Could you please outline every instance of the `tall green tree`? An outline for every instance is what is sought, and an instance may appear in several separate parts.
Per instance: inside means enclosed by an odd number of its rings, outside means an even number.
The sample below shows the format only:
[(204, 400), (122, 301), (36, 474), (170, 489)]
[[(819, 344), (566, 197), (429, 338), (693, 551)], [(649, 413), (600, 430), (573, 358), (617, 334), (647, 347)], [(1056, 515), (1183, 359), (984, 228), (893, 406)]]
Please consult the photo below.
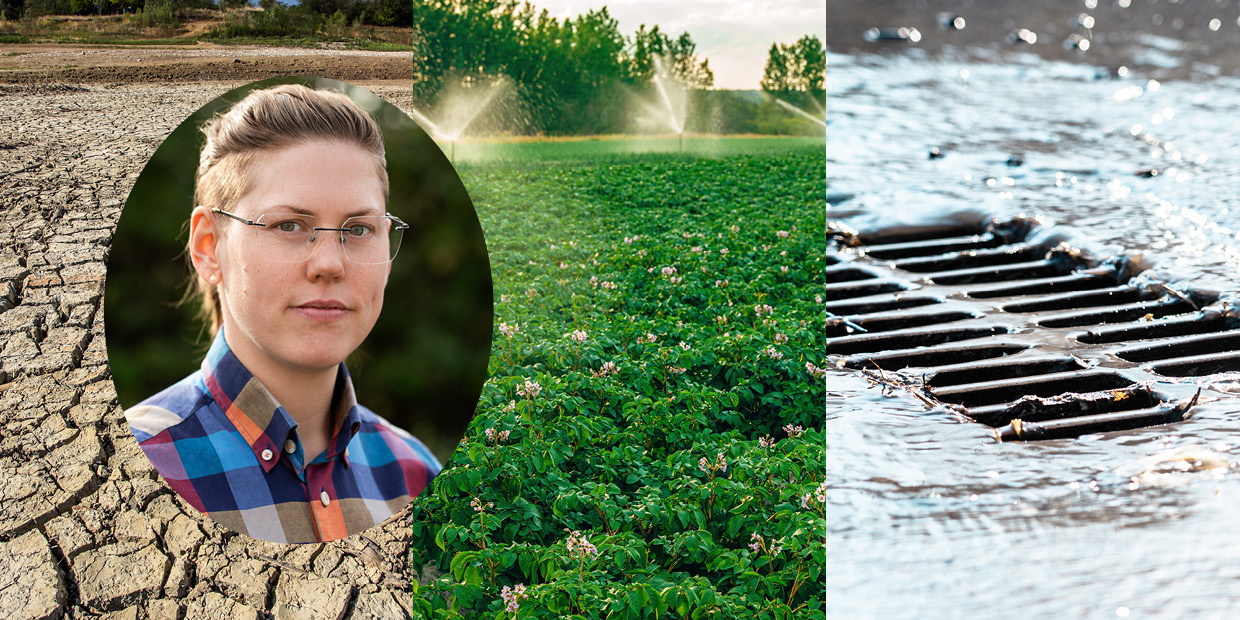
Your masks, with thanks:
[(762, 90), (775, 96), (802, 105), (808, 103), (808, 99), (820, 100), (825, 97), (825, 69), (826, 61), (824, 44), (815, 36), (807, 35), (792, 44), (775, 43), (771, 46), (760, 85)]

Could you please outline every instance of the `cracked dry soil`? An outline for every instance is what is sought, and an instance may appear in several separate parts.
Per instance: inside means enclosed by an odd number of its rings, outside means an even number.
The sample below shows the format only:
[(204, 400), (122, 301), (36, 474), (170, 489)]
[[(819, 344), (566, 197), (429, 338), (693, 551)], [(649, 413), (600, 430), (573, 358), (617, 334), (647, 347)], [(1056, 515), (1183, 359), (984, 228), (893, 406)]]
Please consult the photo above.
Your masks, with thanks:
[[(0, 84), (0, 616), (10, 620), (102, 617), (119, 619), (270, 618), (402, 618), (408, 614), (410, 581), (418, 578), (405, 553), (411, 534), (407, 513), (359, 537), (318, 545), (287, 546), (256, 540), (223, 529), (178, 498), (155, 473), (124, 422), (107, 365), (101, 300), (109, 245), (126, 196), (145, 163), (169, 132), (200, 106), (250, 78), (210, 82)], [(363, 81), (358, 83), (407, 111), (411, 81)], [(323, 76), (348, 80), (349, 73), (323, 72)]]

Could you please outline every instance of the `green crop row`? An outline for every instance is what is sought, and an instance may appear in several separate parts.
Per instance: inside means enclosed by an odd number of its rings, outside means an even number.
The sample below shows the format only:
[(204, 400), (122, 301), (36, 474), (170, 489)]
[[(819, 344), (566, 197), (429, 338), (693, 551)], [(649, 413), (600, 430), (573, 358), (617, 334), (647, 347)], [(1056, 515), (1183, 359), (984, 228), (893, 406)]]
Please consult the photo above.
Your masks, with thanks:
[(710, 157), (674, 154), (604, 155), (557, 162), (515, 160), (459, 166), (488, 235), (495, 283), (497, 326), (487, 385), (467, 437), (430, 491), (417, 499), (413, 564), (435, 560), (447, 574), (414, 597), (420, 614), (438, 618), (739, 618), (820, 618), (825, 609), (825, 480), (822, 426), (825, 391), (820, 303), (825, 155), (821, 142), (788, 142), (785, 148)]

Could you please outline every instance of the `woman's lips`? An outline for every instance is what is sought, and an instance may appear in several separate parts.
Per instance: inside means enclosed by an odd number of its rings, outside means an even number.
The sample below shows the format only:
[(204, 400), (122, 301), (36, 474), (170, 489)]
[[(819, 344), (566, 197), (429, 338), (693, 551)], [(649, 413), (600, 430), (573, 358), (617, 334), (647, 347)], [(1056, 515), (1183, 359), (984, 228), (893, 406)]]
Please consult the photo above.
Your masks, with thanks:
[(338, 320), (344, 317), (348, 314), (349, 310), (343, 303), (336, 300), (316, 300), (291, 307), (291, 310), (298, 315), (311, 320), (320, 321), (333, 321)]

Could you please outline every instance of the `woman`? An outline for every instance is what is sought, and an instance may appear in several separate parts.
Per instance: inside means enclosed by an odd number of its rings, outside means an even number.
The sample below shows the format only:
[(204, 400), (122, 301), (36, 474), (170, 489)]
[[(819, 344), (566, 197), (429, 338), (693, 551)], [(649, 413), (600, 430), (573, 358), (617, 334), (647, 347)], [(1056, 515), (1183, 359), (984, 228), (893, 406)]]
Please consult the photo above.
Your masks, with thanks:
[(441, 467), (424, 444), (357, 403), (344, 359), (368, 336), (382, 308), (384, 288), (405, 224), (386, 212), (388, 185), (383, 139), (375, 121), (347, 96), (296, 85), (283, 85), (254, 92), (205, 126), (187, 249), (214, 341), (199, 371), (125, 412), (142, 449), (172, 488), (192, 505), (230, 529), (266, 540), (295, 543), (333, 540), (357, 533), (387, 519), (426, 487)]

